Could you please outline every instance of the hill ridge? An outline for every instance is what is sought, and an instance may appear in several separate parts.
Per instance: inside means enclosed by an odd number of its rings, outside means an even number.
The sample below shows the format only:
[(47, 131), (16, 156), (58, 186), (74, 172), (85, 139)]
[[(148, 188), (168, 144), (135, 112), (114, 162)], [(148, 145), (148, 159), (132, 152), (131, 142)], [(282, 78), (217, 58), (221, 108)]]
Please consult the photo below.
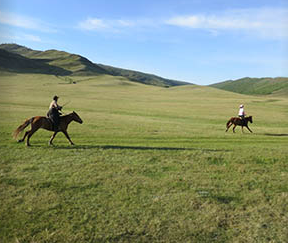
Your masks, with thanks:
[(274, 78), (270, 77), (256, 78), (246, 77), (241, 79), (233, 80), (228, 80), (210, 85), (208, 86), (228, 91), (242, 94), (253, 95), (287, 95), (288, 93), (288, 78), (286, 77), (276, 77)]
[[(137, 71), (123, 69), (101, 64), (96, 64), (92, 62), (87, 58), (80, 55), (54, 49), (51, 49), (43, 51), (39, 51), (35, 50), (16, 44), (1, 44), (0, 49), (22, 56), (28, 59), (33, 60), (36, 66), (37, 61), (48, 64), (40, 69), (41, 71), (45, 67), (49, 69), (49, 64), (52, 68), (56, 67), (60, 70), (64, 70), (67, 72), (60, 73), (58, 71), (57, 75), (89, 76), (94, 75), (103, 75), (103, 74), (115, 76), (121, 76), (126, 78), (131, 81), (140, 83), (150, 85), (165, 87), (184, 85), (192, 85), (190, 83), (167, 79), (162, 77)], [(12, 63), (7, 54), (2, 57), (2, 63)], [(24, 67), (18, 67), (21, 72), (31, 72), (31, 68)], [(17, 72), (17, 68), (15, 67), (12, 69), (0, 63), (0, 67)], [(44, 73), (54, 74), (50, 69), (50, 72), (44, 70)], [(15, 55), (13, 59), (18, 59)], [(4, 58), (9, 59), (4, 61)], [(30, 64), (32, 65), (32, 61)]]
[(4, 50), (5, 49), (0, 49), (0, 70), (3, 71), (22, 73), (38, 73), (47, 74), (60, 75), (64, 76), (72, 74), (72, 73), (60, 67), (55, 66), (47, 64), (46, 62), (28, 58), (24, 56)]

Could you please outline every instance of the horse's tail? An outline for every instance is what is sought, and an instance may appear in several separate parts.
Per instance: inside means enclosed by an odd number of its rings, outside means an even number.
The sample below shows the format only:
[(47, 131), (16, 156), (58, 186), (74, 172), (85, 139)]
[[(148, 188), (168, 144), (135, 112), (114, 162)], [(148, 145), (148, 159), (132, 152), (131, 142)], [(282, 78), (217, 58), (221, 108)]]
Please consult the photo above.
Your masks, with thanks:
[(19, 134), (20, 133), (29, 125), (33, 122), (34, 118), (33, 116), (32, 118), (25, 120), (25, 122), (16, 129), (13, 134), (13, 137), (16, 139)]

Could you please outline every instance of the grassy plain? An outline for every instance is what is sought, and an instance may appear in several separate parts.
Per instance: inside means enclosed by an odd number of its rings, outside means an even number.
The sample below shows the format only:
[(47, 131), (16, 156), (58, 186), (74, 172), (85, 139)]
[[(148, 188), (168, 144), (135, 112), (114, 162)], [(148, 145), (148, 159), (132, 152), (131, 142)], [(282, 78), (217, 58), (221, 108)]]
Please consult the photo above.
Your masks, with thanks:
[[(2, 73), (0, 84), (0, 197), (0, 242), (287, 242), (288, 236), (288, 149), (288, 99), (283, 97), (248, 96), (195, 85), (170, 88), (163, 88), (132, 83), (123, 78), (107, 76), (83, 77), (62, 77), (34, 74), (9, 75)], [(54, 94), (60, 96), (59, 104), (70, 102), (63, 110), (67, 113), (75, 110), (83, 120), (84, 124), (72, 123), (68, 131), (76, 146), (70, 146), (64, 135), (60, 134), (55, 138), (53, 147), (47, 146), (51, 133), (40, 129), (31, 139), (32, 148), (16, 143), (12, 138), (12, 131), (27, 118), (37, 115), (45, 115), (50, 101)], [(250, 126), (254, 133), (242, 134), (240, 128), (236, 129), (237, 134), (225, 133), (226, 120), (236, 114), (239, 103), (244, 103), (247, 111), (255, 120)]]

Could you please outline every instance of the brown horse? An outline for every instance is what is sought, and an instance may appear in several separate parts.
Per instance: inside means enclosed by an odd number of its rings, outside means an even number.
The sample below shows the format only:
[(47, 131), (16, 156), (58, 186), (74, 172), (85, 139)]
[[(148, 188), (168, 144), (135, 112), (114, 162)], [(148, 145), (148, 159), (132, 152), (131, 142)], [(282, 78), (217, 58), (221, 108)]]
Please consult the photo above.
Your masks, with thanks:
[(226, 131), (227, 132), (229, 128), (233, 125), (234, 125), (233, 129), (233, 133), (235, 133), (235, 128), (237, 125), (241, 126), (242, 130), (242, 134), (243, 132), (243, 127), (245, 127), (252, 133), (251, 129), (248, 126), (248, 122), (253, 123), (252, 118), (252, 116), (248, 116), (250, 117), (245, 117), (242, 121), (242, 119), (238, 117), (234, 117), (230, 118), (231, 119), (227, 122), (226, 127), (227, 128)]
[(46, 130), (54, 132), (49, 142), (49, 145), (53, 145), (52, 142), (58, 132), (63, 132), (66, 137), (69, 141), (71, 145), (75, 145), (74, 144), (71, 140), (67, 132), (68, 125), (73, 121), (77, 122), (81, 124), (83, 123), (82, 119), (79, 117), (77, 113), (73, 111), (74, 112), (60, 117), (60, 121), (57, 132), (53, 130), (53, 126), (51, 122), (47, 117), (41, 116), (36, 116), (29, 119), (28, 119), (14, 131), (13, 137), (16, 139), (20, 132), (22, 132), (27, 126), (31, 124), (31, 129), (27, 131), (22, 139), (18, 140), (18, 142), (24, 142), (25, 138), (27, 137), (26, 145), (30, 147), (30, 143), (29, 141), (32, 135), (40, 128), (46, 129)]

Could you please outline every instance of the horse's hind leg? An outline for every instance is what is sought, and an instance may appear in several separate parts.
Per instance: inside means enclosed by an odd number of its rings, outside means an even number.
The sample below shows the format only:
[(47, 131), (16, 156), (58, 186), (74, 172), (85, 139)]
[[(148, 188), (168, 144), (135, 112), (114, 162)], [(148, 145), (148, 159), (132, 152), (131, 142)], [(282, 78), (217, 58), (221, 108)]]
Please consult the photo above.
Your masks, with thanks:
[(233, 133), (235, 133), (235, 129), (237, 125), (234, 125), (233, 129)]
[(26, 142), (26, 146), (30, 146), (30, 140), (31, 136), (40, 128), (34, 128), (33, 125), (30, 131), (28, 131), (28, 133)]
[(30, 143), (30, 139), (34, 132), (33, 133), (31, 129), (30, 131), (28, 131), (27, 139), (26, 142), (26, 146), (31, 146)]
[(20, 139), (16, 142), (19, 142), (17, 143), (24, 142), (25, 139), (30, 131), (26, 131), (25, 134), (22, 139)]
[(232, 123), (231, 123), (228, 125), (227, 126), (226, 133), (232, 125)]
[(53, 143), (52, 143), (54, 139), (58, 132), (54, 132), (49, 141), (49, 145), (53, 145)]

